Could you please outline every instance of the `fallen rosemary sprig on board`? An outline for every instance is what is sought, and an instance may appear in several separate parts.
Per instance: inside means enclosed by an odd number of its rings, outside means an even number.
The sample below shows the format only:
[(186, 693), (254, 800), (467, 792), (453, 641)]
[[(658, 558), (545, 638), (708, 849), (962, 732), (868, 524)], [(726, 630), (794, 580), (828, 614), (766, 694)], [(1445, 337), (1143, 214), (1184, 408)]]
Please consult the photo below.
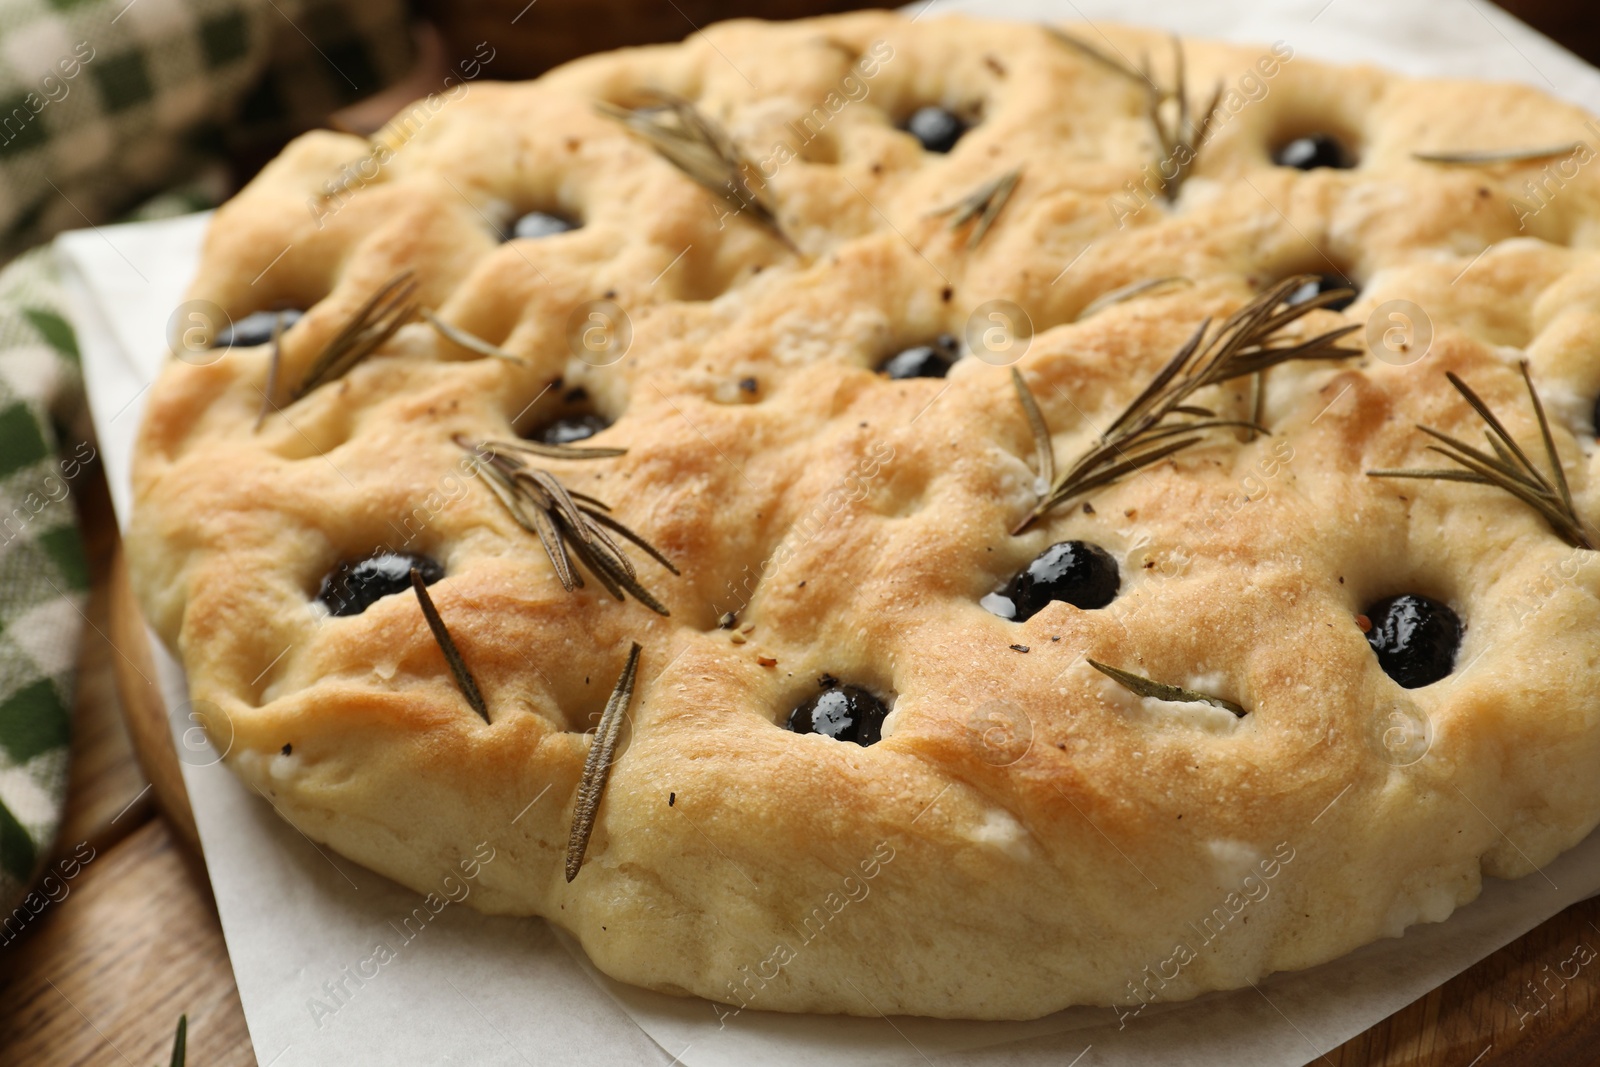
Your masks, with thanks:
[(488, 710), (480, 690), (436, 608), (427, 589), (420, 570), (413, 566), (410, 571), (410, 579), (424, 617), (453, 674), (458, 687), (471, 707), (486, 723), (490, 722)]
[(631, 646), (628, 659), (603, 712), (585, 761), (583, 773), (578, 786), (565, 865), (566, 882), (572, 882), (581, 868), (602, 797), (608, 780), (622, 723), (633, 693), (641, 649), (635, 641)]
[[(1141, 58), (1141, 66), (1136, 68), (1053, 26), (1045, 26), (1046, 30), (1057, 40), (1088, 58), (1139, 85), (1145, 92), (1146, 115), (1156, 135), (1158, 144), (1155, 172), (1161, 194), (1168, 202), (1173, 201), (1195, 165), (1200, 148), (1208, 138), (1223, 98), (1223, 84), (1219, 81), (1198, 121), (1191, 118), (1184, 51), (1181, 42), (1175, 35), (1172, 39), (1174, 72), (1174, 85), (1169, 89), (1156, 81), (1147, 56)], [(1169, 118), (1164, 106), (1169, 99), (1175, 103), (1175, 114)], [(1165, 173), (1170, 163), (1173, 174)]]
[(394, 276), (359, 308), (351, 320), (325, 347), (312, 364), (290, 398), (297, 401), (318, 387), (341, 377), (383, 344), (418, 312), (419, 305), (412, 299), (419, 286), (409, 268)]
[(186, 1067), (186, 1045), (187, 1017), (185, 1013), (180, 1015), (175, 1034), (174, 1041), (169, 1067)]
[(565, 487), (551, 472), (528, 465), (516, 452), (572, 460), (602, 458), (625, 454), (623, 450), (548, 445), (532, 442), (509, 443), (485, 441), (474, 444), (457, 438), (456, 443), (470, 454), (475, 469), (517, 523), (540, 540), (564, 588), (569, 592), (585, 584), (582, 575), (574, 568), (571, 557), (575, 555), (617, 601), (623, 601), (625, 592), (663, 617), (671, 613), (639, 581), (633, 564), (607, 531), (617, 533), (640, 548), (676, 576), (678, 569), (649, 542), (609, 514), (609, 506), (596, 498)]
[(614, 119), (648, 142), (663, 157), (696, 182), (728, 204), (737, 215), (745, 213), (774, 234), (793, 251), (795, 247), (779, 225), (774, 202), (755, 165), (746, 158), (728, 134), (689, 101), (663, 91), (650, 94), (659, 104), (637, 108), (626, 108), (599, 100), (595, 106), (602, 114)]
[(1090, 665), (1138, 696), (1180, 703), (1202, 703), (1227, 710), (1242, 718), (1247, 712), (1242, 706), (1223, 698), (1180, 687), (1157, 682), (1125, 670), (1105, 664), (1086, 657)]
[(1022, 168), (1018, 167), (984, 183), (971, 193), (952, 204), (935, 211), (934, 215), (950, 215), (949, 229), (954, 232), (976, 219), (968, 234), (966, 248), (972, 249), (977, 247), (1009, 200), (1022, 175)]
[(1420, 424), (1417, 428), (1442, 444), (1427, 447), (1459, 465), (1456, 469), (1387, 469), (1367, 471), (1368, 476), (1442, 480), (1491, 485), (1501, 489), (1534, 508), (1569, 545), (1593, 551), (1596, 547), (1588, 526), (1577, 513), (1542, 402), (1532, 382), (1526, 359), (1519, 364), (1538, 423), (1551, 475), (1546, 478), (1487, 405), (1455, 372), (1446, 372), (1449, 381), (1487, 425), (1485, 436), (1493, 451), (1492, 455), (1449, 435)]
[(1049, 490), (1013, 530), (1014, 535), (1024, 531), (1049, 510), (1200, 442), (1208, 428), (1231, 427), (1267, 432), (1254, 422), (1220, 418), (1213, 411), (1186, 402), (1196, 390), (1262, 371), (1290, 360), (1338, 360), (1361, 354), (1357, 350), (1338, 347), (1338, 341), (1363, 327), (1352, 323), (1304, 340), (1279, 339), (1279, 332), (1312, 311), (1343, 298), (1349, 290), (1331, 290), (1290, 306), (1283, 302), (1311, 276), (1298, 276), (1283, 280), (1231, 315), (1213, 334), (1209, 317), (1088, 450), (1062, 475), (1056, 478), (1052, 444), (1037, 404), (1021, 375), (1013, 367), (1013, 378), (1041, 459), (1041, 475), (1048, 473)]
[(1567, 144), (1537, 148), (1490, 150), (1437, 151), (1414, 151), (1410, 154), (1414, 160), (1431, 163), (1461, 165), (1485, 165), (1543, 160), (1573, 153), (1585, 146), (1581, 141)]

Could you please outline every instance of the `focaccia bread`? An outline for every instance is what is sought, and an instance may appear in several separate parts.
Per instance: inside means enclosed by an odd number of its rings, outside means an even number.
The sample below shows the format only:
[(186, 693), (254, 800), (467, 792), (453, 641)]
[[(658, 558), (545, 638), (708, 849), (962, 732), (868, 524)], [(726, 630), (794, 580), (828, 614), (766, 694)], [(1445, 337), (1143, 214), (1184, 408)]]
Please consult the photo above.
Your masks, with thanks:
[[(1130, 1010), (1322, 962), (1470, 902), (1484, 876), (1521, 877), (1586, 836), (1600, 815), (1600, 560), (1581, 544), (1596, 516), (1594, 399), (1600, 391), (1600, 184), (1586, 115), (1527, 87), (1431, 81), (1317, 63), (1284, 44), (1251, 48), (1185, 41), (1186, 145), (1162, 147), (1150, 102), (1173, 130), (1174, 46), (1149, 30), (1064, 27), (1092, 52), (1038, 26), (868, 13), (785, 24), (727, 22), (681, 44), (592, 56), (527, 84), (462, 83), (409, 111), (373, 142), (325, 131), (300, 138), (214, 217), (191, 295), (231, 315), (238, 344), (174, 358), (152, 390), (137, 454), (130, 554), (140, 603), (186, 667), (193, 699), (233, 771), (314, 840), (424, 893), (488, 842), (472, 906), (557, 922), (614, 978), (744, 1009), (1024, 1019), (1083, 1002)], [(1193, 335), (1301, 272), (1351, 280), (1359, 295), (1344, 309), (1308, 308), (1282, 334), (1302, 339), (1353, 324), (1345, 357), (1296, 361), (1198, 390), (1170, 420), (1258, 422), (1197, 430), (1189, 447), (1074, 496), (1013, 533), (1040, 501), (1039, 460), (1013, 369), (1036, 399), (1063, 475)], [(470, 449), (478, 441), (577, 440), (602, 457), (523, 456), (657, 548), (677, 574), (617, 537), (656, 610), (629, 589), (619, 598), (578, 558), (570, 592), (538, 536), (518, 524)], [(1478, 394), (1537, 468), (1550, 469), (1519, 362), (1526, 359), (1564, 469), (1578, 536), (1502, 486), (1369, 475), (1371, 469), (1448, 468), (1419, 422), (1498, 457), (1449, 371)], [(639, 674), (580, 870), (564, 874), (578, 791), (597, 721), (636, 641)], [(317, 380), (314, 365), (371, 298), (407, 270), (425, 317), (408, 321), (355, 366)], [(673, 108), (701, 118), (746, 165), (747, 185), (714, 191), (640, 132)], [(489, 712), (471, 710), (406, 578), (413, 561)], [(244, 315), (278, 307), (305, 310), (274, 345), (244, 336)], [(1089, 662), (1181, 689), (1142, 697)]]

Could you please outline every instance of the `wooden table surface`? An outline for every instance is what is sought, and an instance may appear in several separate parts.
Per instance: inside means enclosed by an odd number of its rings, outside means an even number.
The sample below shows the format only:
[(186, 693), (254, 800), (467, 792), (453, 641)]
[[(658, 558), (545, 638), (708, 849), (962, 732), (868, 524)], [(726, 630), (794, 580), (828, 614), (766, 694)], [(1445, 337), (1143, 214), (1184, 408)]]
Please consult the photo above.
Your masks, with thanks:
[(131, 746), (116, 685), (108, 605), (117, 531), (98, 463), (75, 484), (92, 581), (75, 701), (68, 808), (55, 852), (58, 859), (73, 856), (88, 861), (16, 940), (0, 947), (0, 1066), (167, 1065), (178, 1016), (188, 1013), (188, 1063), (194, 1067), (245, 1067), (256, 1064), (209, 886), (200, 859), (161, 815)]
[[(116, 673), (137, 677), (139, 649), (113, 626), (110, 608), (118, 537), (98, 464), (80, 479), (77, 498), (91, 568), (92, 592), (85, 612), (90, 624), (80, 654), (67, 815), (56, 851), (57, 858), (91, 856), (58, 900), (48, 905), (17, 940), (0, 946), (0, 1067), (167, 1064), (178, 1015), (188, 1013), (188, 1063), (197, 1067), (241, 1067), (256, 1063), (206, 876), (194, 845), (192, 820), (167, 768), (152, 767), (162, 789), (155, 789), (136, 758), (116, 684)], [(1573, 960), (1595, 960), (1600, 950), (1600, 897), (1575, 905), (1316, 1062), (1340, 1067), (1562, 1067), (1600, 1064), (1600, 965), (1574, 967)], [(1588, 5), (1556, 0), (1507, 0), (1506, 6), (1592, 60), (1600, 59), (1600, 16)]]

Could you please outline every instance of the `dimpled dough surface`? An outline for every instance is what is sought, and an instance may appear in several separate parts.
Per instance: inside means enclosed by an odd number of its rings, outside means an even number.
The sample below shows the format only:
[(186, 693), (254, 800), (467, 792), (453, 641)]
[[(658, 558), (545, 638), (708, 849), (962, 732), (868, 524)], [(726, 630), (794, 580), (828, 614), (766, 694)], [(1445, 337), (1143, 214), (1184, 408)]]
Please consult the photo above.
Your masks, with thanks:
[[(496, 850), (470, 899), (484, 912), (543, 916), (572, 931), (601, 970), (629, 983), (769, 1010), (1023, 1019), (1075, 1004), (1179, 999), (1324, 961), (1473, 900), (1483, 875), (1521, 877), (1585, 836), (1600, 816), (1599, 560), (1560, 541), (1533, 510), (1488, 486), (1366, 478), (1369, 467), (1432, 466), (1417, 421), (1475, 441), (1481, 426), (1443, 377), (1461, 373), (1535, 451), (1538, 433), (1515, 364), (1529, 358), (1582, 516), (1596, 518), (1593, 398), (1600, 389), (1600, 171), (1580, 166), (1533, 201), (1523, 186), (1555, 163), (1430, 166), (1411, 150), (1547, 146), (1587, 138), (1584, 114), (1524, 87), (1424, 81), (1280, 56), (1258, 99), (1229, 112), (1175, 204), (1128, 192), (1155, 148), (1138, 87), (1031, 26), (871, 13), (788, 24), (724, 23), (684, 44), (592, 56), (526, 84), (474, 83), (393, 145), (388, 162), (327, 199), (328, 184), (371, 147), (325, 131), (302, 136), (215, 217), (192, 292), (234, 315), (286, 304), (310, 311), (284, 338), (281, 381), (292, 383), (365, 298), (402, 268), (415, 270), (424, 307), (528, 362), (483, 358), (414, 321), (351, 373), (253, 426), (267, 376), (268, 346), (232, 350), (204, 366), (173, 360), (152, 391), (135, 469), (134, 580), (150, 620), (175, 649), (232, 769), (312, 838), (421, 892), (431, 891), (485, 840)], [(872, 370), (887, 355), (963, 327), (980, 303), (1005, 298), (1028, 310), (1035, 333), (1021, 362), (1065, 463), (1082, 451), (1207, 315), (1224, 316), (1276, 277), (1336, 268), (1364, 286), (1347, 312), (1316, 311), (1294, 329), (1325, 330), (1402, 297), (1425, 309), (1434, 338), (1419, 362), (1292, 363), (1271, 372), (1263, 438), (1228, 432), (1009, 535), (1034, 500), (1033, 446), (1006, 367), (963, 357), (945, 379), (888, 380)], [(535, 462), (603, 501), (679, 565), (678, 579), (631, 551), (669, 619), (589, 585), (567, 594), (542, 549), (460, 465), (452, 435), (504, 439), (549, 409), (558, 375), (615, 422), (593, 442), (629, 450), (616, 460)], [(760, 163), (789, 145), (770, 182), (781, 225), (801, 254), (699, 187), (593, 104), (637, 105), (651, 87), (692, 99)], [(432, 555), (448, 572), (430, 591), (488, 700), (491, 725), (469, 710), (409, 592), (349, 617), (321, 618), (311, 604), (328, 570), (384, 546)], [(1382, 672), (1356, 620), (1368, 604), (1405, 591), (1447, 602), (1467, 627), (1452, 675), (1407, 692)], [(1118, 599), (1094, 612), (1057, 602), (1020, 624), (978, 606), (1048, 544), (1069, 538), (1104, 545), (1123, 574)], [(569, 885), (562, 872), (576, 789), (596, 719), (634, 641), (644, 646), (638, 686), (583, 869)], [(781, 726), (827, 673), (893, 701), (882, 741), (867, 748)], [(631, 318), (631, 348), (608, 367), (574, 359), (566, 326), (575, 306), (609, 295)], [(1018, 190), (976, 250), (932, 212), (1020, 164)], [(1243, 703), (1245, 718), (1138, 699), (1088, 667), (1085, 656)], [(1187, 42), (1191, 94), (1238, 84), (1270, 51)], [(1271, 164), (1277, 144), (1318, 129), (1358, 149), (1358, 169), (1300, 171)], [(980, 119), (948, 156), (927, 153), (895, 124), (930, 102)], [(574, 233), (501, 244), (494, 230), (535, 208), (584, 220)], [(1176, 274), (1193, 280), (1075, 319), (1093, 299), (1119, 286)], [(1109, 28), (1116, 49), (1169, 68), (1164, 35)], [(804, 146), (792, 127), (833, 91), (848, 100)], [(1249, 414), (1244, 384), (1198, 395), (1234, 418)], [(1427, 725), (1423, 753), (1384, 746), (1394, 724)]]

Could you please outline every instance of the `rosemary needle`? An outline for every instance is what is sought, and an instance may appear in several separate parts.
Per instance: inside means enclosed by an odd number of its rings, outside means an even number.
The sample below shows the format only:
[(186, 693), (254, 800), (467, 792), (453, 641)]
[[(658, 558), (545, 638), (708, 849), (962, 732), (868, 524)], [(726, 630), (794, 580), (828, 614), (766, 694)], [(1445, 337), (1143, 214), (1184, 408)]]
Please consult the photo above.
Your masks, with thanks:
[(1039, 470), (1036, 480), (1036, 493), (1042, 497), (1053, 486), (1055, 478), (1054, 451), (1050, 433), (1036, 401), (1018, 370), (1013, 366), (1011, 370), (1013, 382), (1035, 443)]
[(1413, 159), (1423, 162), (1458, 165), (1483, 165), (1535, 161), (1571, 154), (1584, 147), (1582, 142), (1573, 142), (1559, 145), (1519, 149), (1447, 151), (1415, 151), (1411, 153)]
[(1167, 92), (1154, 82), (1147, 71), (1143, 71), (1054, 26), (1046, 25), (1045, 30), (1059, 42), (1108, 69), (1145, 87), (1149, 92), (1166, 96)]
[(476, 682), (448, 631), (431, 598), (419, 569), (412, 566), (409, 577), (425, 619), (439, 647), (451, 669), (458, 687), (471, 707), (486, 723), (490, 722), (488, 710)]
[(971, 193), (946, 207), (936, 210), (933, 215), (950, 215), (949, 230), (956, 230), (976, 219), (968, 235), (966, 245), (969, 250), (977, 247), (1009, 200), (1021, 177), (1022, 168), (1018, 167), (984, 183)]
[(276, 392), (281, 362), (281, 340), (284, 316), (281, 312), (275, 316), (271, 340), (267, 379), (257, 417), (252, 432), (259, 431), (269, 410), (273, 405), (272, 398)]
[(429, 309), (424, 308), (419, 310), (422, 318), (442, 336), (458, 346), (488, 357), (500, 359), (521, 366), (527, 366), (526, 361), (501, 349), (462, 329), (445, 322)]
[(1188, 286), (1194, 284), (1190, 279), (1180, 276), (1170, 276), (1145, 280), (1111, 290), (1094, 299), (1077, 314), (1074, 321), (1081, 321), (1107, 308), (1157, 290), (1175, 286)]
[(622, 673), (619, 677), (603, 712), (588, 753), (578, 787), (565, 865), (566, 882), (572, 882), (581, 868), (594, 825), (599, 805), (608, 780), (622, 723), (634, 689), (641, 646), (634, 641)]
[(1125, 688), (1139, 696), (1181, 703), (1203, 703), (1227, 710), (1242, 718), (1247, 712), (1243, 707), (1231, 701), (1197, 691), (1157, 682), (1125, 670), (1104, 664), (1090, 658), (1086, 661), (1097, 670), (1111, 678)]

